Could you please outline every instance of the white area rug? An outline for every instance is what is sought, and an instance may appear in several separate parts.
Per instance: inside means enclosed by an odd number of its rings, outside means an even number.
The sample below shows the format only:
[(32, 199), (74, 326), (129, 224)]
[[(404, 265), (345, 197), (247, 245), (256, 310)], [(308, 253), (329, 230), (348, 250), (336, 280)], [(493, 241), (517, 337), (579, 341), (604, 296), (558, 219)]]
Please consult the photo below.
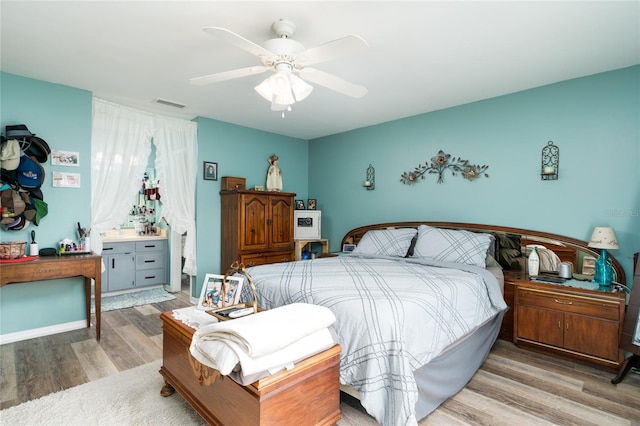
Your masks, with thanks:
[[(204, 421), (177, 392), (168, 397), (160, 397), (160, 391), (165, 381), (159, 373), (161, 360), (65, 390), (0, 411), (0, 425), (23, 426), (48, 425), (72, 426), (103, 425), (107, 426), (134, 425), (173, 426), (207, 425)], [(342, 402), (341, 407), (343, 418), (336, 423), (340, 426), (354, 426), (377, 425), (374, 420)]]
[(161, 361), (151, 363), (59, 392), (0, 411), (0, 423), (4, 425), (206, 425), (201, 417), (176, 393), (169, 397), (160, 397), (160, 391), (165, 381), (159, 373)]
[[(156, 288), (112, 296), (101, 297), (101, 311), (103, 312), (148, 304), (161, 302), (177, 298), (161, 288)], [(95, 314), (95, 306), (92, 299), (92, 305), (91, 312)]]

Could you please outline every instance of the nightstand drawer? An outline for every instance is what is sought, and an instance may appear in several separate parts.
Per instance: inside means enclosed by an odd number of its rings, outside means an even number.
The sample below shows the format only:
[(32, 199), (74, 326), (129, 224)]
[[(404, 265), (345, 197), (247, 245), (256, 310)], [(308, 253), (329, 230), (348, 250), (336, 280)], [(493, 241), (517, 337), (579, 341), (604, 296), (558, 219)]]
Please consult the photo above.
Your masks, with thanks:
[(517, 300), (519, 305), (526, 305), (566, 312), (596, 317), (601, 319), (620, 320), (620, 303), (606, 300), (600, 300), (586, 296), (582, 296), (568, 295), (545, 290), (526, 288), (518, 288)]

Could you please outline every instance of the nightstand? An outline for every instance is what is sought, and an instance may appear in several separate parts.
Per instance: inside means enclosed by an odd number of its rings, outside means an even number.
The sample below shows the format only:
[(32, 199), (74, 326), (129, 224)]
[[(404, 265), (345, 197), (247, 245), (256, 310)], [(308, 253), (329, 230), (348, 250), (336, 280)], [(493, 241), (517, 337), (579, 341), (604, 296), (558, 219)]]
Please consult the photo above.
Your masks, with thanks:
[(329, 253), (329, 239), (296, 239), (294, 243), (294, 260), (301, 260), (301, 254), (303, 250), (307, 245), (311, 246), (312, 243), (320, 243), (322, 246), (322, 254)]
[(623, 352), (619, 347), (625, 313), (625, 294), (599, 289), (596, 283), (573, 280), (569, 280), (562, 284), (552, 284), (521, 279), (515, 282), (514, 307), (514, 344), (526, 346), (539, 350), (551, 352), (593, 363), (612, 369), (617, 369), (623, 361)]

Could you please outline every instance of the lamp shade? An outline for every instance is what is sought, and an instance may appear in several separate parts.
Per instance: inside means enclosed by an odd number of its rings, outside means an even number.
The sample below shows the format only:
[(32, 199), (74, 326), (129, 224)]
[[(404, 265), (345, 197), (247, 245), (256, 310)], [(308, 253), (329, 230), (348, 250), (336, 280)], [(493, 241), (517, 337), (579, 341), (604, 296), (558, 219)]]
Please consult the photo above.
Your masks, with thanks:
[(618, 249), (619, 247), (616, 235), (612, 227), (595, 227), (591, 237), (588, 243), (589, 247), (601, 249)]
[(297, 76), (292, 73), (292, 68), (290, 64), (284, 62), (276, 65), (276, 73), (266, 79), (255, 88), (256, 92), (271, 103), (271, 109), (274, 111), (280, 111), (291, 110), (290, 106), (297, 101), (301, 101), (307, 97), (312, 91), (313, 87)]

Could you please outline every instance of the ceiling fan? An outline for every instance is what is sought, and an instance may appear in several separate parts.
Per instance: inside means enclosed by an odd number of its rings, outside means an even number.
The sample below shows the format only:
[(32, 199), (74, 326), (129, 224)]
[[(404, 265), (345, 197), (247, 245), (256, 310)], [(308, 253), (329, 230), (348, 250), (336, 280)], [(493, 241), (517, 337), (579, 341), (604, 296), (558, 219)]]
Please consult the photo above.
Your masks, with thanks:
[(307, 81), (355, 98), (360, 98), (368, 92), (366, 88), (309, 66), (356, 53), (368, 47), (365, 40), (355, 35), (350, 35), (307, 49), (300, 43), (290, 38), (296, 29), (295, 24), (285, 19), (281, 19), (273, 23), (271, 28), (277, 37), (266, 41), (263, 47), (227, 29), (219, 27), (204, 27), (204, 31), (252, 54), (260, 58), (261, 65), (259, 65), (192, 78), (190, 82), (195, 85), (205, 85), (262, 73), (270, 70), (275, 73), (254, 88), (257, 92), (271, 103), (271, 110), (280, 111), (291, 110), (290, 105), (307, 97), (314, 88)]

